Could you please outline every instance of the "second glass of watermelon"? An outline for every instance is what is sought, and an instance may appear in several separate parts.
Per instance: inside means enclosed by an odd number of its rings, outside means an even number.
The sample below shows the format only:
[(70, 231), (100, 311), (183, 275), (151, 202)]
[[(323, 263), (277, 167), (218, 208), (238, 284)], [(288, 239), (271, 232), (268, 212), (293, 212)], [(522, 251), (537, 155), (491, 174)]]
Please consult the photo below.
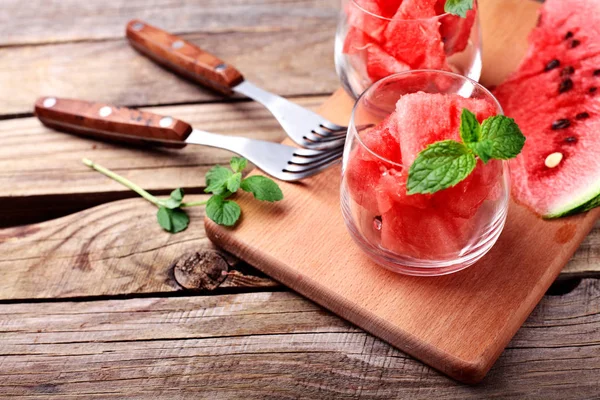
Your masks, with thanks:
[(451, 71), (478, 81), (481, 71), (481, 51), (480, 28), (477, 16), (477, 0), (465, 18), (443, 12), (446, 0), (342, 0), (342, 9), (335, 40), (335, 62), (337, 72), (346, 91), (356, 98), (375, 81), (395, 73), (419, 69), (429, 69)]
[(407, 194), (406, 185), (409, 169), (419, 152), (431, 143), (446, 139), (460, 140), (459, 129), (462, 110), (466, 108), (473, 112), (480, 122), (493, 115), (502, 114), (502, 109), (491, 93), (476, 82), (455, 73), (421, 70), (392, 75), (375, 83), (360, 96), (354, 108), (348, 131), (342, 169), (341, 206), (344, 219), (353, 239), (376, 262), (396, 272), (420, 276), (432, 276), (452, 273), (470, 266), (486, 254), (499, 237), (506, 219), (510, 186), (507, 162), (491, 159), (486, 165), (479, 159), (475, 169), (467, 178), (453, 187), (430, 194)]

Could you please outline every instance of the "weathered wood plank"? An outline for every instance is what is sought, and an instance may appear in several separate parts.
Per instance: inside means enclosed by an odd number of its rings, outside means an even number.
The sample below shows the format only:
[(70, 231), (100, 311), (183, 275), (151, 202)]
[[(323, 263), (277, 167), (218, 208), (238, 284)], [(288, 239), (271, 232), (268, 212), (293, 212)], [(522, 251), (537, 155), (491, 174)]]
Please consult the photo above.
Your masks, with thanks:
[[(232, 267), (230, 272), (225, 262), (217, 263), (213, 260), (207, 263), (198, 263), (202, 268), (181, 274), (173, 271), (175, 263), (185, 264), (185, 260), (196, 252), (216, 251), (205, 235), (203, 223), (204, 207), (195, 207), (188, 210), (192, 222), (187, 230), (175, 235), (162, 231), (156, 221), (156, 208), (142, 199), (132, 199), (107, 204), (59, 219), (40, 224), (0, 230), (0, 299), (51, 298), (165, 292), (202, 289), (209, 291), (222, 287), (273, 287), (279, 285), (243, 263), (238, 266), (235, 258), (224, 255)], [(207, 196), (190, 196), (199, 200)], [(186, 265), (191, 269), (196, 262)]]
[(204, 0), (200, 2), (185, 2), (174, 0), (113, 0), (109, 1), (95, 0), (31, 0), (25, 8), (20, 0), (3, 0), (0, 9), (0, 46), (90, 40), (98, 40), (122, 37), (125, 25), (130, 20), (134, 18), (142, 19), (168, 30), (179, 33), (206, 32), (269, 32), (294, 29), (300, 27), (312, 29), (335, 20), (339, 6), (339, 0), (230, 0), (225, 3), (218, 0)]
[[(183, 288), (194, 289), (183, 282), (178, 282), (173, 272), (173, 266), (183, 255), (215, 249), (206, 237), (202, 220), (204, 213), (203, 206), (190, 209), (191, 224), (186, 231), (173, 236), (161, 230), (155, 220), (155, 208), (143, 200), (137, 198), (109, 203), (58, 219), (36, 224), (0, 230), (0, 300), (42, 298), (118, 295), (177, 291)], [(600, 277), (600, 260), (596, 254), (600, 245), (600, 230), (597, 226), (562, 274), (566, 278), (589, 277)], [(244, 263), (236, 265), (237, 260), (231, 256), (228, 261), (232, 267), (224, 280), (206, 283), (205, 290), (246, 287), (273, 287), (279, 285)], [(208, 276), (219, 275), (218, 265), (208, 263), (203, 271)]]
[[(3, 49), (0, 55), (0, 85), (4, 93), (11, 94), (0, 97), (0, 115), (31, 112), (36, 98), (42, 95), (52, 95), (101, 101), (123, 105), (156, 105), (189, 102), (212, 101), (223, 98), (209, 90), (188, 82), (158, 66), (132, 49), (124, 39), (96, 42), (86, 42), (39, 46), (11, 47)], [(226, 61), (236, 66), (250, 80), (260, 86), (283, 95), (320, 94), (333, 92), (339, 85), (333, 64), (333, 40), (335, 28), (335, 18), (329, 23), (306, 30), (294, 29), (269, 32), (233, 32), (209, 34), (186, 34), (182, 37), (214, 53)]]
[(391, 399), (412, 398), (477, 399), (494, 397), (505, 398), (595, 398), (600, 392), (600, 285), (598, 280), (586, 280), (572, 293), (559, 297), (546, 297), (518, 333), (484, 382), (476, 387), (469, 387), (455, 382), (292, 293), (259, 293), (223, 296), (119, 300), (73, 303), (19, 304), (0, 305), (0, 394), (65, 399), (84, 394), (88, 398), (154, 398), (158, 396), (184, 398), (248, 398)]
[(563, 270), (560, 276), (560, 279), (594, 277), (598, 277), (600, 274), (600, 221), (598, 221), (591, 232), (581, 244), (578, 250), (574, 255), (571, 260)]
[[(82, 165), (81, 158), (86, 157), (116, 171), (150, 191), (164, 194), (177, 187), (182, 187), (189, 191), (198, 193), (204, 185), (204, 174), (212, 165), (227, 163), (232, 154), (225, 151), (199, 146), (188, 146), (183, 150), (165, 149), (139, 149), (74, 136), (44, 128), (35, 117), (0, 121), (0, 226), (6, 226), (36, 222), (60, 216), (109, 201), (135, 196), (131, 191)], [(253, 102), (235, 102), (171, 107), (145, 108), (147, 110), (176, 117), (188, 122), (197, 128), (229, 135), (241, 135), (257, 139), (276, 141), (282, 140), (285, 136), (277, 122), (265, 108)], [(316, 96), (292, 99), (300, 104), (313, 109), (323, 102), (324, 97)]]

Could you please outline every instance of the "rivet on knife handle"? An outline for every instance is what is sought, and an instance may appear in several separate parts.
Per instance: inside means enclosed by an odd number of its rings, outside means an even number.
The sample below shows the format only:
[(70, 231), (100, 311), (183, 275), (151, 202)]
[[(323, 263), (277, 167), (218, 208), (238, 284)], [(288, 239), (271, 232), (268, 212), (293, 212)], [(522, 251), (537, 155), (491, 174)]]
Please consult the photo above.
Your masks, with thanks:
[(244, 81), (242, 74), (233, 67), (213, 55), (186, 41), (174, 35), (139, 20), (133, 20), (128, 23), (126, 30), (127, 37), (134, 48), (158, 63), (192, 80), (226, 94), (232, 94), (231, 88)]
[(45, 125), (58, 130), (74, 133), (84, 136), (134, 143), (148, 143), (171, 147), (184, 147), (186, 139), (192, 130), (190, 125), (174, 118), (128, 108), (80, 100), (49, 97), (42, 97), (35, 102), (35, 113), (39, 120)]

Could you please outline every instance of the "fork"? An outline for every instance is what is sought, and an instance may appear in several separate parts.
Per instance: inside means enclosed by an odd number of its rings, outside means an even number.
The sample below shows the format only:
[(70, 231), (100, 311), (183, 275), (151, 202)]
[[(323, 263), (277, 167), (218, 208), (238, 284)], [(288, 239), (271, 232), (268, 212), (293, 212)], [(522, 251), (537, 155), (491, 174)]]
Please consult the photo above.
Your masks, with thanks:
[(194, 129), (187, 123), (168, 116), (164, 116), (134, 109), (78, 100), (50, 97), (42, 97), (35, 102), (35, 114), (44, 125), (55, 129), (69, 132), (84, 136), (115, 140), (135, 144), (152, 144), (178, 148), (182, 148), (189, 144), (203, 145), (228, 150), (245, 158), (269, 175), (284, 181), (297, 181), (317, 174), (340, 160), (344, 148), (338, 147), (330, 150), (300, 149), (282, 144), (234, 136), (221, 135)]
[(230, 95), (234, 92), (240, 93), (260, 103), (268, 109), (277, 120), (290, 138), (297, 144), (303, 147), (313, 149), (330, 149), (340, 147), (344, 144), (347, 127), (336, 124), (284, 98), (262, 89), (247, 81), (237, 69), (198, 47), (174, 35), (139, 20), (132, 20), (127, 24), (126, 33), (131, 45), (141, 53), (163, 66), (189, 79), (218, 91), (226, 95)]

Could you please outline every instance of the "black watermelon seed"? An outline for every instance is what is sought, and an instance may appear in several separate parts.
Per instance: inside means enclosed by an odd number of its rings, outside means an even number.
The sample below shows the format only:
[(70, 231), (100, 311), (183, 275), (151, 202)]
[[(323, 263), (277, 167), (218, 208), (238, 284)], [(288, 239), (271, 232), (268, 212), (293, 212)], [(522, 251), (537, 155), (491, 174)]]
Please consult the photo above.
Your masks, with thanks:
[(577, 142), (577, 138), (575, 137), (568, 137), (564, 139), (565, 142), (570, 143), (575, 143)]
[(589, 113), (585, 112), (583, 112), (576, 115), (576, 119), (579, 120), (586, 119), (590, 117)]
[(596, 87), (592, 87), (589, 89), (589, 93), (594, 93), (598, 90), (597, 89)]
[(564, 68), (563, 69), (561, 72), (561, 77), (566, 77), (573, 74), (575, 71), (573, 67), (572, 66), (568, 66)]
[(574, 36), (573, 32), (569, 31), (568, 31), (565, 36), (565, 40), (567, 40), (573, 37)]
[(594, 76), (600, 76), (600, 69), (596, 69), (593, 73)]
[(559, 93), (563, 93), (568, 91), (572, 89), (573, 87), (573, 82), (570, 78), (566, 78), (560, 83), (559, 88)]
[(544, 69), (544, 71), (549, 71), (558, 67), (559, 65), (560, 67), (560, 61), (556, 59), (554, 59), (547, 63)]
[(568, 128), (571, 124), (570, 120), (566, 119), (560, 119), (553, 122), (551, 128), (553, 130), (558, 130)]
[(570, 48), (574, 48), (580, 45), (581, 42), (578, 40), (573, 40), (570, 44)]

